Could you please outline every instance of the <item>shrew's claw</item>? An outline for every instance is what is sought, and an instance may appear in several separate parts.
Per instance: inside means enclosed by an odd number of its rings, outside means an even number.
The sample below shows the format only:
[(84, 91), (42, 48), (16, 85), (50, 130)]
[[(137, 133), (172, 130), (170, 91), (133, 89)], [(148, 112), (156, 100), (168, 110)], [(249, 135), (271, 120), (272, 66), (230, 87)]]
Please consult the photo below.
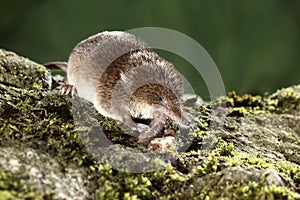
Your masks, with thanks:
[(59, 94), (62, 95), (77, 96), (78, 94), (76, 88), (72, 85), (64, 85), (61, 89)]

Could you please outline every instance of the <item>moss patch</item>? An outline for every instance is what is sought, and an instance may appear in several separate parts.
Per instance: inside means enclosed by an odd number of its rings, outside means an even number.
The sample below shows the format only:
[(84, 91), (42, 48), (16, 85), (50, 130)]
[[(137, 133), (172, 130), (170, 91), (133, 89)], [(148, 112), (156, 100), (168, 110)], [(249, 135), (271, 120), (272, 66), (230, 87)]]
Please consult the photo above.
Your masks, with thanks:
[(4, 49), (0, 49), (0, 82), (3, 84), (13, 86), (19, 88), (24, 88), (38, 90), (42, 90), (49, 89), (51, 85), (51, 76), (50, 71), (46, 69), (41, 65), (33, 62), (26, 58), (19, 56), (14, 53), (9, 51), (5, 51)]

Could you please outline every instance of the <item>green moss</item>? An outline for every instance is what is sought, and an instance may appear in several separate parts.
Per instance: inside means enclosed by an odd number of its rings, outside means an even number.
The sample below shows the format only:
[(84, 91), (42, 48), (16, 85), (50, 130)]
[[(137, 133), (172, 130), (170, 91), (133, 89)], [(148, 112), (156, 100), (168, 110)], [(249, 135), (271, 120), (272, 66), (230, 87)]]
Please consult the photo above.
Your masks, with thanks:
[(279, 173), (288, 178), (292, 179), (296, 183), (300, 186), (300, 169), (297, 165), (290, 162), (285, 161), (281, 161), (275, 162), (267, 158), (263, 157), (259, 154), (250, 154), (242, 152), (235, 151), (231, 151), (231, 157), (224, 157), (228, 166), (246, 166), (258, 169), (274, 169)]
[(97, 190), (96, 193), (96, 199), (103, 200), (110, 200), (119, 199), (120, 195), (118, 191), (119, 190), (121, 190), (121, 186), (118, 183), (109, 181), (102, 178), (101, 177), (98, 181), (100, 186)]
[(136, 196), (138, 195), (132, 195), (129, 193), (125, 193), (124, 196), (124, 200), (135, 200), (140, 199)]
[[(284, 161), (273, 162), (268, 159), (263, 157), (259, 154), (249, 154), (235, 150), (233, 143), (227, 143), (221, 139), (218, 143), (217, 148), (213, 151), (216, 153), (211, 153), (209, 157), (206, 159), (201, 156), (200, 152), (194, 152), (194, 158), (196, 154), (203, 159), (198, 166), (194, 167), (194, 174), (190, 177), (193, 179), (198, 176), (212, 175), (222, 169), (225, 161), (226, 167), (239, 166), (244, 166), (259, 169), (275, 169), (280, 174), (294, 181), (296, 185), (300, 185), (299, 177), (300, 175), (300, 168), (296, 165), (292, 163)], [(202, 189), (200, 194), (196, 195), (201, 199), (247, 199), (280, 199), (284, 198), (289, 199), (300, 199), (299, 194), (289, 188), (276, 185), (267, 185), (264, 181), (260, 182), (253, 182), (245, 183), (241, 182), (235, 183), (228, 183), (227, 185), (223, 186), (213, 181), (219, 180), (218, 178), (214, 179), (208, 177), (208, 181)], [(195, 194), (191, 193), (193, 197)]]
[(222, 140), (220, 141), (219, 142), (219, 147), (216, 148), (217, 155), (222, 156), (228, 156), (226, 157), (234, 156), (235, 151), (235, 147), (233, 143), (232, 142), (228, 143)]
[[(64, 121), (73, 119), (66, 101), (64, 102), (61, 100), (65, 97), (59, 97), (52, 94), (50, 99), (46, 97), (42, 98), (41, 93), (30, 90), (16, 88), (8, 86), (1, 91), (6, 91), (6, 94), (10, 96), (11, 101), (9, 104), (15, 109), (15, 113), (10, 107), (5, 107), (3, 111), (0, 114), (5, 120), (0, 120), (0, 130), (2, 130), (0, 137), (4, 145), (6, 141), (11, 141), (22, 140), (23, 144), (33, 145), (40, 144), (42, 149), (46, 147), (53, 156), (60, 156), (62, 160), (74, 162), (79, 166), (90, 165), (91, 158), (86, 155), (86, 151), (83, 150), (83, 145), (78, 135), (77, 131), (74, 130), (74, 123)], [(47, 141), (47, 145), (44, 145), (45, 141)], [(30, 123), (27, 122), (30, 118)]]
[(35, 199), (41, 199), (50, 198), (52, 194), (36, 194), (35, 192), (35, 188), (27, 186), (27, 185), (21, 183), (21, 177), (17, 177), (19, 176), (6, 171), (0, 170), (0, 198), (1, 200), (8, 199)]
[(214, 153), (211, 153), (208, 158), (204, 160), (205, 161), (201, 163), (201, 165), (196, 166), (195, 173), (196, 171), (196, 174), (201, 176), (207, 174), (216, 172), (218, 168), (218, 164), (219, 164), (217, 159), (216, 158)]
[(260, 185), (259, 184), (254, 182), (251, 182), (247, 184), (243, 183), (233, 184), (229, 184), (221, 188), (216, 188), (212, 190), (203, 192), (201, 192), (200, 196), (204, 199), (223, 199), (221, 198), (228, 199), (232, 199), (251, 200), (257, 198), (260, 189)]
[(198, 128), (193, 131), (193, 136), (198, 138), (203, 139), (206, 137), (204, 136), (208, 134), (204, 131), (202, 130), (201, 130)]
[(297, 86), (293, 86), (295, 87), (286, 88), (279, 90), (275, 93), (271, 95), (270, 96), (268, 99), (270, 101), (277, 101), (277, 105), (273, 106), (276, 108), (275, 111), (281, 113), (288, 113), (292, 110), (299, 110), (300, 100), (300, 94), (297, 88)]
[(39, 64), (36, 68), (36, 72), (40, 74), (42, 76), (47, 76), (49, 72), (49, 70), (47, 70), (44, 66), (40, 65)]
[(267, 99), (267, 103), (265, 107), (266, 110), (273, 111), (273, 112), (276, 111), (276, 110), (278, 106), (278, 99), (269, 99), (271, 98)]
[(225, 158), (227, 161), (228, 166), (241, 166), (239, 165), (251, 166), (258, 169), (267, 168), (271, 167), (271, 165), (266, 158), (260, 157), (260, 155), (250, 154), (242, 152), (234, 151), (236, 152), (231, 152), (235, 155), (234, 156), (229, 158), (227, 157)]
[(207, 200), (207, 198), (212, 199), (222, 199), (253, 200), (257, 200), (264, 199), (268, 200), (285, 199), (293, 200), (296, 199), (300, 199), (300, 195), (297, 193), (292, 191), (285, 187), (273, 185), (267, 185), (263, 182), (259, 183), (255, 182), (249, 182), (248, 184), (244, 183), (228, 184), (227, 186), (220, 188), (216, 188), (213, 190), (204, 195)]
[(262, 101), (262, 97), (260, 96), (253, 96), (249, 94), (246, 94), (241, 97), (237, 95), (235, 91), (231, 91), (233, 92), (229, 92), (227, 97), (226, 98), (226, 102), (228, 106), (235, 107), (242, 107), (240, 106), (253, 107), (260, 106)]
[(300, 199), (300, 194), (292, 191), (289, 189), (285, 187), (274, 185), (270, 185), (272, 186), (266, 186), (262, 192), (264, 192), (267, 197), (271, 199), (277, 199), (279, 197), (284, 197), (290, 200), (291, 199)]
[(100, 186), (98, 190), (96, 191), (96, 195), (98, 199), (116, 199), (123, 198), (121, 199), (132, 198), (138, 198), (136, 197), (142, 198), (151, 197), (151, 193), (150, 189), (151, 185), (151, 181), (146, 177), (142, 175), (137, 175), (119, 172), (118, 171), (119, 176), (118, 176), (117, 180), (113, 179), (113, 176), (111, 176), (111, 169), (106, 165), (107, 166), (103, 166), (99, 167), (101, 175), (101, 176), (98, 180), (98, 182)]
[[(70, 100), (66, 97), (62, 97), (52, 94), (43, 97), (29, 90), (11, 89), (11, 93), (7, 93), (18, 111), (15, 115), (8, 115), (19, 123), (9, 120), (0, 122), (1, 137), (2, 141), (15, 140), (22, 139), (23, 142), (29, 144), (36, 144), (36, 141), (42, 141), (46, 139), (47, 143), (40, 143), (54, 156), (58, 156), (61, 160), (75, 164), (79, 167), (87, 167), (91, 172), (96, 174), (99, 187), (96, 191), (96, 197), (99, 199), (109, 199), (122, 198), (126, 199), (163, 198), (172, 198), (185, 199), (185, 194), (180, 188), (186, 188), (190, 181), (197, 177), (202, 177), (219, 172), (224, 166), (228, 167), (233, 166), (247, 166), (253, 168), (261, 169), (272, 168), (299, 184), (299, 170), (294, 164), (286, 162), (280, 162), (274, 163), (258, 154), (248, 154), (237, 151), (233, 143), (228, 143), (221, 138), (216, 138), (216, 146), (205, 154), (201, 151), (189, 151), (177, 156), (182, 159), (181, 170), (186, 171), (187, 175), (178, 171), (179, 165), (168, 165), (164, 168), (148, 174), (129, 174), (120, 172), (113, 170), (108, 164), (95, 166), (93, 159), (87, 153), (82, 142), (81, 133), (74, 130), (75, 126), (71, 123), (73, 118), (70, 109)], [(204, 105), (199, 109), (200, 122), (194, 132), (196, 142), (201, 142), (208, 136), (220, 134), (215, 131), (209, 130), (210, 119), (209, 114), (211, 110), (210, 106)], [(262, 190), (256, 188), (255, 183), (240, 185), (232, 185), (222, 189), (222, 191), (230, 191), (237, 196), (248, 198), (259, 196)], [(105, 131), (115, 131), (117, 128), (115, 121), (99, 116), (100, 123)], [(247, 108), (241, 107), (236, 109), (238, 117), (248, 116), (251, 110), (257, 109), (257, 100), (250, 100), (246, 102), (256, 102), (254, 107)], [(110, 134), (112, 140), (122, 144), (127, 144), (129, 140), (121, 133)], [(217, 196), (217, 190), (204, 192), (203, 198), (212, 198)], [(32, 118), (32, 124), (28, 125), (25, 120), (29, 118)], [(271, 197), (276, 191), (269, 188)], [(284, 188), (282, 188), (280, 195), (284, 195)], [(294, 195), (291, 191), (287, 190), (287, 194)], [(235, 130), (239, 127), (235, 126), (229, 130)], [(195, 150), (200, 146), (195, 142)], [(41, 102), (38, 104), (34, 103), (37, 101)], [(87, 134), (91, 134), (88, 130)], [(244, 101), (239, 100), (240, 103)], [(189, 169), (190, 166), (193, 170)]]
[(33, 83), (33, 87), (32, 85), (33, 89), (38, 90), (42, 90), (43, 89), (43, 85), (37, 83)]
[(20, 88), (35, 89), (43, 89), (41, 90), (49, 89), (51, 84), (51, 75), (49, 71), (43, 66), (29, 60), (29, 59), (19, 56), (12, 52), (7, 51), (3, 49), (0, 49), (0, 81), (12, 86)]
[(260, 114), (265, 112), (288, 113), (294, 110), (300, 110), (300, 98), (298, 86), (293, 87), (285, 88), (277, 91), (277, 92), (269, 96), (264, 97), (258, 96), (253, 96), (249, 94), (246, 94), (242, 96), (238, 96), (234, 91), (229, 93), (225, 100), (226, 104), (230, 107), (234, 107), (229, 114), (232, 115), (242, 116), (246, 116), (250, 114)]
[(151, 194), (151, 192), (149, 188), (151, 185), (151, 183), (149, 179), (148, 178), (141, 175), (141, 176), (134, 177), (128, 176), (130, 177), (125, 178), (124, 183), (125, 188), (123, 189), (130, 191), (131, 194), (133, 195), (133, 194), (141, 198), (143, 197), (144, 198), (149, 197)]
[(241, 117), (248, 116), (251, 114), (245, 107), (239, 107), (237, 108), (233, 108), (228, 112), (228, 116), (237, 116)]

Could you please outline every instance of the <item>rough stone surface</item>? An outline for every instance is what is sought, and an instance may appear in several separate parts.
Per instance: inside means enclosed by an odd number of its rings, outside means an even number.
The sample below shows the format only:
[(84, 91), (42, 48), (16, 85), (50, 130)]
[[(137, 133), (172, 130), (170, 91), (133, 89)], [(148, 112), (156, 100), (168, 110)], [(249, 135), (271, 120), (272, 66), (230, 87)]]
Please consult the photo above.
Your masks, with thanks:
[[(154, 141), (164, 141), (168, 138), (177, 134), (174, 145), (171, 149), (166, 148), (163, 153), (154, 154), (155, 159), (150, 164), (156, 170), (151, 170), (146, 173), (132, 173), (124, 169), (129, 166), (141, 170), (149, 158), (148, 154), (151, 150), (138, 144), (136, 137), (125, 134), (119, 123), (98, 114), (90, 103), (66, 96), (60, 96), (52, 89), (63, 80), (55, 81), (48, 70), (42, 66), (8, 51), (0, 49), (0, 199), (300, 199), (300, 85), (292, 86), (265, 96), (254, 96), (247, 94), (239, 97), (234, 91), (211, 102), (202, 102), (191, 96), (185, 100), (186, 109), (193, 117), (193, 127), (189, 130), (179, 129), (171, 122), (165, 127), (165, 132), (172, 132), (171, 136), (159, 138)], [(192, 139), (189, 146), (183, 150), (176, 152), (186, 140), (187, 136)]]
[(19, 88), (36, 89), (34, 90), (49, 89), (51, 86), (51, 74), (49, 70), (44, 68), (43, 66), (23, 57), (21, 57), (12, 52), (0, 49), (0, 82), (5, 85), (8, 85)]
[(85, 173), (79, 169), (69, 167), (65, 166), (56, 159), (51, 157), (50, 155), (44, 152), (38, 152), (34, 149), (28, 148), (17, 149), (12, 147), (0, 147), (0, 164), (1, 170), (6, 171), (13, 173), (15, 177), (19, 179), (21, 184), (31, 186), (34, 188), (36, 193), (43, 194), (44, 197), (48, 197), (54, 199), (74, 199), (75, 196), (77, 200), (78, 199), (85, 199), (89, 196), (88, 192), (85, 187), (86, 181)]

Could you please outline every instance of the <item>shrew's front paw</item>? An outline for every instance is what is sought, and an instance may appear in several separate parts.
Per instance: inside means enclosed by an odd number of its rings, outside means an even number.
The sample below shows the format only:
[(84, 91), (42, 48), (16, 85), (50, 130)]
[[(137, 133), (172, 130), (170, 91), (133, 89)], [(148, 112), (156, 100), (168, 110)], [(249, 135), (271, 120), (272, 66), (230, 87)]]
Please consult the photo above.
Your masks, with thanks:
[(138, 143), (143, 145), (146, 146), (150, 143), (151, 136), (150, 138), (147, 134), (147, 132), (143, 132), (145, 133), (141, 133), (138, 138)]
[(160, 132), (163, 128), (164, 124), (162, 123), (156, 123), (154, 124), (150, 127), (146, 126), (149, 128), (142, 132), (141, 131), (139, 136), (138, 138), (138, 142), (141, 144), (146, 145), (144, 146), (148, 145), (151, 140), (152, 139), (160, 133)]
[(139, 143), (146, 146), (147, 145), (149, 144), (151, 137), (152, 134), (151, 133), (152, 131), (150, 127), (144, 124), (138, 124), (137, 127), (139, 133), (140, 133), (138, 137), (138, 143)]

